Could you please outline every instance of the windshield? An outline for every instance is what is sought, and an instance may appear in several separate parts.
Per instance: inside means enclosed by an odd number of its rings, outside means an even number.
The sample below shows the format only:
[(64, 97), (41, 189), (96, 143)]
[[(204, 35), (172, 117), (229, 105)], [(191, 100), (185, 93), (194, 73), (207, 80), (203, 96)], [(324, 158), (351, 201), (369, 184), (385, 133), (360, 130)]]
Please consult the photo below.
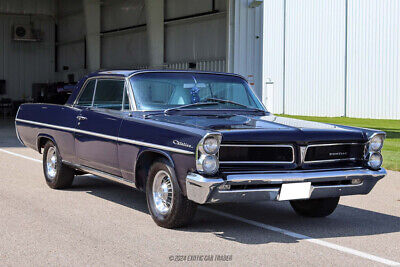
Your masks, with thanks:
[[(155, 110), (163, 110), (176, 108), (195, 109), (257, 109), (264, 110), (263, 106), (254, 95), (246, 81), (241, 78), (236, 76), (212, 74), (181, 72), (149, 72), (135, 75), (131, 78), (131, 82), (138, 110), (144, 110), (148, 111)], [(216, 103), (212, 105), (198, 105), (195, 103)]]

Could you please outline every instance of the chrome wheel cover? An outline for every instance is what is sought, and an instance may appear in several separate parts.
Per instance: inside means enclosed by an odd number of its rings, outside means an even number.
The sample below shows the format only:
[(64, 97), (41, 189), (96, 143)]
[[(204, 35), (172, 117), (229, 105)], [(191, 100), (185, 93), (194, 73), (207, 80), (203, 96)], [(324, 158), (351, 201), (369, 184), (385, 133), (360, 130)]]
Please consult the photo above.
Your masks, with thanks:
[(54, 147), (50, 147), (47, 152), (46, 163), (46, 167), (47, 175), (50, 179), (54, 179), (57, 173), (57, 157), (56, 148)]
[(153, 197), (154, 205), (158, 213), (165, 215), (171, 210), (172, 206), (173, 192), (172, 181), (169, 174), (165, 170), (160, 170), (155, 176), (153, 181), (152, 192)]

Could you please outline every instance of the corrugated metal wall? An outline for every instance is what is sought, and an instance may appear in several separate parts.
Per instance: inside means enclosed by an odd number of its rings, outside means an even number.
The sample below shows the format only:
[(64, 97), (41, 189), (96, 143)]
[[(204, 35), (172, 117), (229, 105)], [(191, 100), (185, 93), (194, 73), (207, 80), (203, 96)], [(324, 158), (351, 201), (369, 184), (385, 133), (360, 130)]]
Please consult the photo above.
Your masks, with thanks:
[(286, 0), (286, 23), (285, 78), (285, 92), (284, 113), (299, 115), (302, 114), (324, 116), (339, 116), (343, 114), (344, 106), (344, 90), (340, 90), (345, 84), (344, 56), (345, 46), (345, 0), (326, 1), (314, 0), (301, 1), (293, 0)]
[(400, 119), (400, 7), (399, 0), (349, 0), (348, 27), (348, 44), (347, 115), (351, 117), (374, 118), (385, 118)]
[[(192, 62), (196, 64), (196, 69), (199, 70), (204, 71), (208, 71), (225, 72), (226, 70), (226, 63), (225, 59), (222, 59), (218, 60), (201, 60)], [(189, 69), (189, 62), (175, 62), (177, 63), (172, 63), (166, 64), (166, 69), (175, 69), (180, 70)]]
[(235, 0), (230, 2), (229, 21), (230, 29), (229, 36), (229, 54), (227, 58), (228, 62), (228, 71), (240, 74), (245, 77), (249, 78), (250, 82), (254, 84), (253, 89), (258, 96), (262, 96), (263, 64), (263, 58), (262, 54), (263, 48), (263, 6), (251, 7), (253, 0)]
[(3, 13), (23, 14), (30, 15), (28, 14), (36, 15), (40, 14), (43, 15), (47, 15), (54, 16), (55, 12), (55, 0), (34, 0), (36, 1), (28, 0), (0, 0), (0, 12)]
[[(264, 54), (263, 61), (263, 67), (264, 71), (263, 76), (264, 91), (262, 100), (266, 106), (267, 109), (276, 113), (283, 113), (283, 93), (284, 61), (284, 33), (283, 29), (284, 21), (285, 5), (284, 0), (275, 0), (271, 1), (264, 1), (264, 35), (263, 50)], [(272, 80), (274, 86), (266, 86), (266, 79)]]
[[(52, 0), (42, 1), (17, 1), (7, 0), (0, 2), (0, 33), (0, 79), (6, 80), (6, 95), (0, 96), (5, 98), (18, 99), (24, 98), (27, 99), (31, 97), (32, 87), (32, 83), (46, 83), (54, 81), (54, 4)], [(29, 24), (33, 23), (33, 28), (41, 31), (43, 40), (39, 42), (24, 42), (12, 40), (12, 32), (15, 24)], [(11, 13), (14, 15), (4, 15)]]
[[(56, 76), (58, 80), (67, 81), (67, 74), (75, 74), (75, 80), (79, 79), (86, 73), (85, 66), (85, 43), (84, 38), (86, 30), (85, 29), (85, 25), (83, 7), (83, 0), (70, 0), (66, 1), (58, 0), (58, 27), (57, 66), (57, 71)], [(64, 66), (69, 69), (64, 70)]]
[[(146, 27), (139, 27), (139, 28), (108, 34), (103, 34), (101, 40), (101, 66), (106, 69), (121, 68), (131, 68), (135, 65), (141, 65), (148, 64), (148, 52), (146, 31)], [(101, 10), (101, 30), (104, 31), (113, 30), (138, 25), (144, 25), (146, 21), (145, 4), (143, 0), (114, 0), (112, 1), (104, 1)]]
[[(219, 13), (200, 18), (188, 18), (184, 20), (167, 22), (168, 20), (212, 11), (212, 0), (165, 0), (165, 17), (167, 21), (165, 25), (165, 61), (167, 66), (174, 66), (179, 63), (186, 65), (190, 62), (196, 62), (199, 68), (207, 70), (223, 70), (219, 66), (220, 60), (224, 60), (226, 55), (226, 0), (215, 0), (215, 8)], [(145, 11), (144, 0), (115, 0), (111, 1), (103, 1), (101, 8), (101, 32), (136, 26), (141, 27), (110, 33), (101, 34), (101, 65), (102, 69), (125, 68), (141, 68), (148, 65), (148, 53), (146, 29), (145, 24)], [(66, 80), (67, 73), (75, 73), (77, 79), (85, 73), (84, 42), (85, 32), (82, 0), (59, 1), (59, 26), (58, 67), (58, 78)], [(64, 71), (63, 66), (68, 66), (68, 70)]]
[[(266, 0), (265, 4), (264, 39), (264, 78), (270, 78), (274, 83), (274, 87), (267, 87), (264, 83), (263, 99), (272, 112), (299, 115), (330, 116), (340, 116), (400, 119), (400, 107), (397, 103), (400, 98), (400, 16), (399, 1), (391, 0), (344, 0), (328, 1), (308, 0), (304, 1), (286, 0)], [(346, 22), (346, 7), (348, 16)]]

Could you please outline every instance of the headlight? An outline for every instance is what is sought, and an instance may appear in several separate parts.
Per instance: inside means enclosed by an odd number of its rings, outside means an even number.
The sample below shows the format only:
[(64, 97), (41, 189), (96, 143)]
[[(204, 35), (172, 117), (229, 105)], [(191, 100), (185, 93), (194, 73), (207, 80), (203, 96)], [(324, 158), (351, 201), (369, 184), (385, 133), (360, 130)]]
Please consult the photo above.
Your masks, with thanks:
[(383, 135), (375, 135), (369, 140), (369, 144), (368, 148), (370, 152), (376, 152), (381, 150), (383, 145), (384, 138)]
[(376, 170), (380, 168), (382, 164), (383, 159), (381, 154), (377, 152), (373, 153), (372, 152), (369, 156), (368, 162), (368, 166)]
[(204, 172), (208, 174), (212, 174), (216, 173), (216, 172), (218, 168), (218, 162), (217, 158), (213, 155), (207, 155), (209, 156), (205, 156), (202, 160), (202, 162), (203, 172)]
[(196, 149), (196, 167), (198, 172), (210, 175), (216, 174), (219, 168), (219, 163), (218, 154), (221, 141), (222, 137), (220, 133), (209, 133), (200, 140)]
[(219, 144), (218, 140), (216, 138), (212, 137), (209, 137), (204, 140), (203, 147), (204, 151), (208, 154), (216, 154), (218, 152)]

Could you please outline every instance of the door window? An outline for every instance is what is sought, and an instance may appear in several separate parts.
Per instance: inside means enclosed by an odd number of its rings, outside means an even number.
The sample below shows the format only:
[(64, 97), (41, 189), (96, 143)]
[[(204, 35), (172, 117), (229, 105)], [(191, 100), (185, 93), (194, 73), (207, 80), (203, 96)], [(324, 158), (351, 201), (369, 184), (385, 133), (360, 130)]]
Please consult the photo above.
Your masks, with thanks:
[(125, 85), (125, 80), (109, 80), (98, 80), (97, 83), (93, 105), (95, 107), (105, 109), (122, 110), (123, 101), (123, 97)]
[(82, 92), (77, 103), (78, 106), (87, 107), (91, 107), (92, 105), (94, 91), (96, 83), (96, 80), (93, 79), (88, 82)]

